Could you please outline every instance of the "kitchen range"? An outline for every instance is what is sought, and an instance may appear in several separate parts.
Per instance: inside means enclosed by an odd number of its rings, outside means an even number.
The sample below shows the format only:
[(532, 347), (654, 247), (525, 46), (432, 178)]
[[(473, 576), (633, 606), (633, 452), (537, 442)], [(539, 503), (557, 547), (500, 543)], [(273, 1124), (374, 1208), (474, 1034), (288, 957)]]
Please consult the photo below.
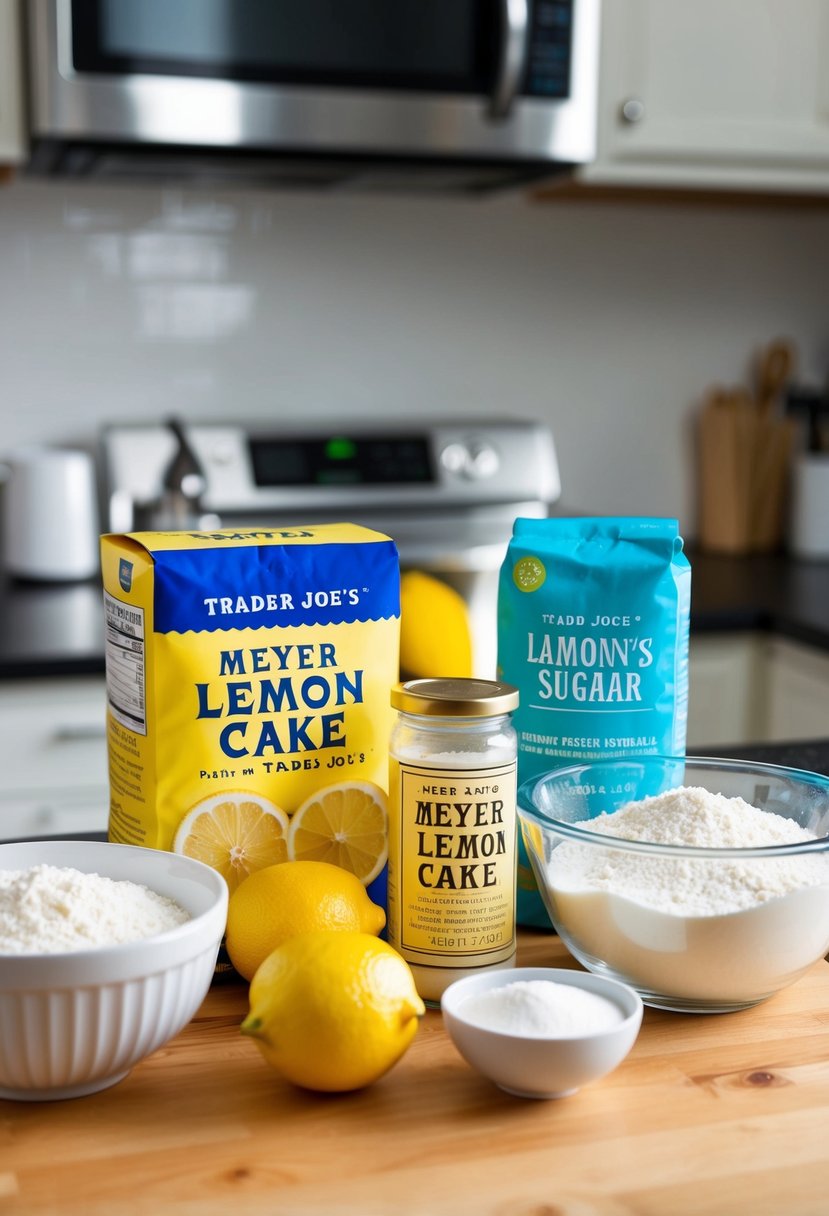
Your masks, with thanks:
[(497, 574), (515, 517), (547, 515), (560, 496), (560, 479), (553, 437), (548, 428), (528, 420), (424, 419), (408, 421), (352, 420), (349, 424), (280, 422), (272, 426), (234, 422), (108, 427), (101, 436), (107, 530), (118, 532), (174, 526), (247, 528), (344, 520), (379, 530), (395, 539), (403, 570), (420, 570), (455, 588), (467, 606), (473, 644), (473, 670), (481, 676), (494, 676)]
[[(453, 594), (449, 606), (469, 636), (474, 673), (494, 676), (498, 571), (515, 516), (544, 517), (554, 506), (561, 491), (555, 445), (549, 429), (532, 421), (423, 418), (411, 423), (354, 420), (348, 425), (244, 425), (236, 423), (115, 425), (104, 428), (100, 440), (101, 527), (116, 532), (165, 526), (244, 527), (345, 520), (377, 529), (395, 538), (403, 571), (417, 573), (428, 597), (444, 586)], [(104, 618), (99, 578), (76, 581), (61, 565), (50, 580), (39, 566), (36, 578), (9, 578), (0, 597), (0, 667), (7, 704), (0, 706), (7, 719), (2, 838), (105, 828), (107, 800), (103, 675)], [(53, 514), (49, 552), (68, 553), (65, 531), (72, 517), (65, 508)], [(76, 538), (73, 547), (88, 551), (92, 537)], [(47, 452), (44, 464), (51, 468), (56, 456)], [(442, 628), (433, 634), (432, 646), (445, 634)]]

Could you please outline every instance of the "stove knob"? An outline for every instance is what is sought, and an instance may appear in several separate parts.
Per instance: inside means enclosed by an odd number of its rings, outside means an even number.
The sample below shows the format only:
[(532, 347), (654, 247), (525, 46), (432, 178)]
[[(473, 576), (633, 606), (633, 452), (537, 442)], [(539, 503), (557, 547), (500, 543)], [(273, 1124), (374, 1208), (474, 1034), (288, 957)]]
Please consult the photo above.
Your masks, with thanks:
[(440, 458), (443, 466), (447, 471), (469, 480), (478, 480), (492, 476), (499, 468), (499, 458), (495, 449), (488, 444), (472, 442), (468, 444), (454, 442), (449, 444), (442, 450)]
[(441, 464), (448, 472), (456, 474), (463, 474), (466, 470), (469, 458), (469, 452), (465, 445), (457, 442), (449, 443), (441, 452), (440, 457)]
[(469, 445), (468, 458), (465, 474), (468, 478), (476, 480), (492, 477), (497, 471), (500, 463), (497, 452), (491, 445), (484, 443)]

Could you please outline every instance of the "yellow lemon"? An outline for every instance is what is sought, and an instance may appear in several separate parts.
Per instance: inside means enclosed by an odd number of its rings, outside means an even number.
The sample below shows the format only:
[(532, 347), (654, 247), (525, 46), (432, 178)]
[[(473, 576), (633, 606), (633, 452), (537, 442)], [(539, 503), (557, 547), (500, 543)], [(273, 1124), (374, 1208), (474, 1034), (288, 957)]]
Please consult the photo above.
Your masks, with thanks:
[(334, 865), (315, 861), (288, 861), (259, 870), (243, 881), (230, 898), (227, 919), (226, 948), (232, 964), (241, 975), (249, 980), (268, 955), (290, 937), (313, 931), (353, 931), (378, 935), (385, 925), (385, 911), (370, 900), (363, 885), (356, 876)]
[(173, 842), (173, 851), (207, 863), (223, 875), (232, 894), (246, 877), (256, 870), (287, 860), (288, 819), (286, 814), (274, 804), (256, 794), (234, 791), (214, 795), (198, 803), (180, 823)]
[(375, 1081), (398, 1061), (414, 1037), (424, 1006), (418, 995), (409, 966), (387, 943), (365, 934), (316, 932), (292, 937), (267, 957), (256, 973), (250, 988), (250, 1011), (240, 1030), (254, 1037), (267, 1062), (292, 1083), (313, 1090), (336, 1092), (361, 1088)]
[(457, 591), (442, 581), (419, 571), (408, 571), (401, 575), (400, 669), (403, 677), (468, 677), (472, 675), (472, 642), (466, 602)]
[(366, 886), (379, 875), (388, 858), (388, 816), (386, 796), (378, 786), (366, 781), (351, 781), (326, 787), (310, 796), (291, 817), (288, 841), (288, 855), (291, 860), (308, 860), (325, 861), (350, 871)]

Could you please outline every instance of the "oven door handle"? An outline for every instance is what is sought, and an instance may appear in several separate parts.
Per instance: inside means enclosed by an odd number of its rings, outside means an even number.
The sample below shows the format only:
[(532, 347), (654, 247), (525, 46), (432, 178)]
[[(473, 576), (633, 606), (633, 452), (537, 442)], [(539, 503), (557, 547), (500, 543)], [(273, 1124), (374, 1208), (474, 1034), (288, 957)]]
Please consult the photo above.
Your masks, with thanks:
[(495, 119), (503, 119), (507, 117), (519, 87), (526, 59), (529, 23), (529, 9), (528, 0), (499, 0), (502, 17), (503, 34), (499, 54), (498, 72), (490, 99), (490, 116)]

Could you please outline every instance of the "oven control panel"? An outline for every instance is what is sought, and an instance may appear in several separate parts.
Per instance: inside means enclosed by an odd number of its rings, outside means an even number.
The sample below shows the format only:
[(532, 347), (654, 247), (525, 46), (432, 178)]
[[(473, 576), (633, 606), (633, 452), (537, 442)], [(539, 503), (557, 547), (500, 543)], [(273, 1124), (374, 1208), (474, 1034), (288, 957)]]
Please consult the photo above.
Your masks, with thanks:
[[(183, 432), (205, 482), (199, 508), (225, 519), (248, 517), (267, 522), (285, 514), (353, 518), (357, 512), (376, 511), (411, 516), (459, 509), (484, 516), (501, 507), (513, 519), (525, 506), (535, 515), (556, 501), (560, 493), (559, 473), (552, 433), (540, 423), (520, 420), (484, 421), (462, 420), (391, 424), (377, 419), (347, 425), (314, 423), (304, 427), (212, 422), (183, 424)], [(102, 436), (104, 481), (111, 530), (131, 530), (130, 508), (154, 503), (162, 494), (165, 476), (178, 453), (179, 443), (171, 427), (161, 424), (107, 427)]]

